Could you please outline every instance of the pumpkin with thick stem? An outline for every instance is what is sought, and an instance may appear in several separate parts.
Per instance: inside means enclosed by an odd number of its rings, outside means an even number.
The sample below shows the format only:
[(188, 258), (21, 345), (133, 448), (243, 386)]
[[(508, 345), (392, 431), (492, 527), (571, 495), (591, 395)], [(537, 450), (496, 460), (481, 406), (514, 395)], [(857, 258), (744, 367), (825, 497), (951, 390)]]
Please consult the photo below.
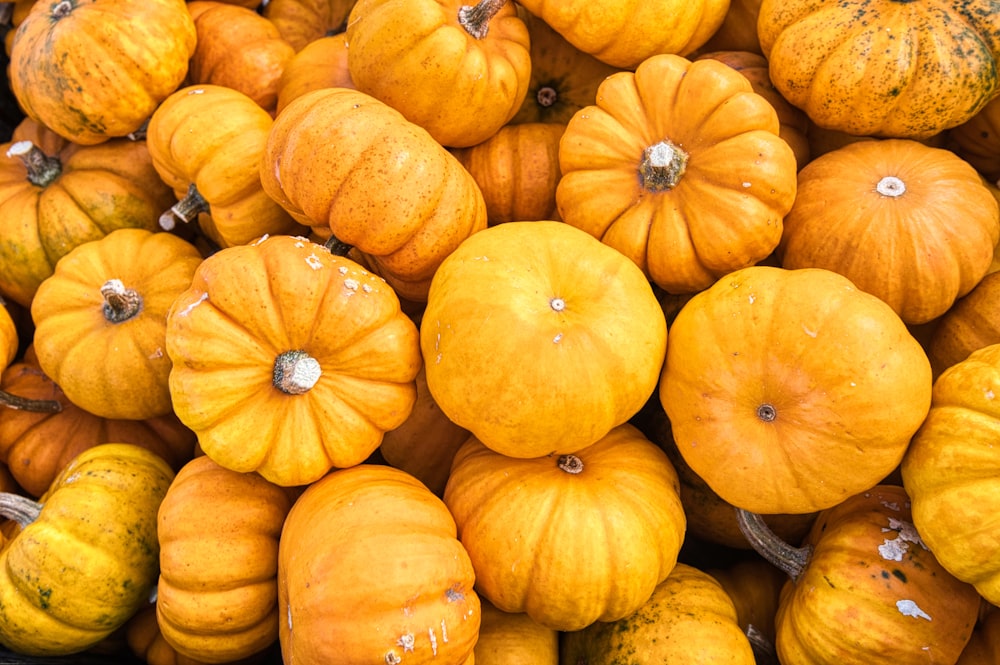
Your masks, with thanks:
[(794, 547), (776, 537), (752, 512), (739, 511), (741, 525), (756, 550), (790, 576), (780, 595), (775, 621), (777, 656), (782, 665), (869, 665), (874, 662), (913, 664), (927, 663), (953, 665), (968, 641), (976, 622), (981, 600), (974, 588), (951, 575), (932, 553), (911, 520), (909, 496), (901, 486), (878, 485), (821, 512), (802, 547)]
[(196, 44), (196, 29), (184, 0), (60, 0), (53, 2), (37, 2), (18, 27), (11, 44), (9, 71), (11, 89), (26, 114), (76, 144), (92, 145), (116, 137), (124, 137), (140, 128), (157, 106), (184, 82)]
[(187, 289), (202, 257), (194, 245), (172, 234), (138, 229), (119, 229), (98, 240), (81, 244), (57, 263), (54, 274), (41, 284), (30, 306), (35, 327), (33, 344), (40, 368), (61, 388), (71, 402), (96, 415), (108, 418), (141, 420), (173, 413), (168, 381), (171, 364), (166, 352), (166, 315), (175, 298)]
[(0, 494), (0, 514), (18, 521), (22, 527), (0, 554), (0, 644), (22, 655), (51, 656), (74, 654), (92, 647), (124, 625), (147, 602), (157, 580), (158, 560), (156, 512), (175, 474), (156, 454), (131, 444), (109, 443), (89, 448), (67, 465), (38, 503), (16, 495)]

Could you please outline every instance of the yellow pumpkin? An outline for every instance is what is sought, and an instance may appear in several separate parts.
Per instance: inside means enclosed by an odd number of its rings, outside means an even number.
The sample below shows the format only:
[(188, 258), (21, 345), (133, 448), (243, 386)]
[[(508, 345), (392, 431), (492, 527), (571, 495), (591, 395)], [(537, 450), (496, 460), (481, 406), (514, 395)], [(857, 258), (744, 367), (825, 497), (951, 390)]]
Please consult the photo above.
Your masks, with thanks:
[(298, 53), (312, 42), (343, 31), (348, 16), (356, 0), (270, 0), (263, 6), (262, 15), (276, 26), (281, 36), (291, 44)]
[(481, 599), (481, 621), (479, 635), (474, 649), (475, 665), (558, 665), (559, 649), (559, 633), (543, 626), (524, 613), (510, 613), (501, 611), (485, 599)]

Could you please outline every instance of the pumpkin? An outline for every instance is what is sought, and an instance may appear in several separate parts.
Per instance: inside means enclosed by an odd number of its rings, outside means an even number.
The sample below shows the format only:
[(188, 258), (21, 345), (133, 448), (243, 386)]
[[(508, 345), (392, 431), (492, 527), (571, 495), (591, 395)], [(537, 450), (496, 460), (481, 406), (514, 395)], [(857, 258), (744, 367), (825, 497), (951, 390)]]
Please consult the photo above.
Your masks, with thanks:
[(305, 231), (262, 187), (259, 165), (273, 122), (272, 117), (246, 94), (224, 86), (205, 84), (185, 87), (170, 95), (153, 113), (147, 129), (147, 141), (154, 168), (175, 193), (178, 203), (161, 216), (160, 225), (167, 230), (173, 229), (177, 220), (185, 222), (197, 221), (199, 228), (220, 247), (246, 244), (266, 234), (294, 234)]
[(471, 236), (443, 261), (433, 279), (420, 327), (420, 339), (429, 391), (448, 419), (472, 432), (483, 444), (507, 456), (526, 457), (571, 453), (591, 445), (638, 412), (655, 389), (665, 351), (667, 335), (665, 319), (651, 287), (639, 269), (623, 255), (576, 228), (555, 220), (499, 224)]
[(4, 12), (4, 33), (3, 37), (4, 41), (5, 51), (8, 57), (8, 63), (12, 44), (16, 29), (28, 14), (37, 0), (15, 0), (9, 3), (9, 9)]
[(495, 134), (481, 143), (467, 148), (453, 149), (452, 153), (472, 175), (482, 192), (487, 209), (488, 223), (492, 225), (513, 221), (528, 220), (559, 220), (555, 199), (556, 187), (560, 178), (558, 152), (564, 126), (556, 123), (522, 123), (505, 125)]
[(594, 103), (599, 85), (608, 76), (618, 69), (578, 49), (544, 21), (518, 6), (518, 12), (528, 29), (530, 44), (531, 73), (526, 96), (520, 108), (509, 123), (515, 124), (537, 122), (555, 123), (565, 125), (576, 111)]
[(995, 184), (1000, 180), (1000, 98), (994, 98), (978, 112), (963, 123), (949, 130), (946, 137), (947, 145), (960, 157), (970, 164), (987, 179)]
[(596, 623), (581, 630), (563, 634), (559, 661), (563, 665), (615, 665), (622, 662), (639, 665), (698, 665), (709, 662), (737, 665), (752, 665), (755, 661), (750, 643), (739, 627), (735, 608), (728, 594), (710, 574), (688, 564), (678, 563), (668, 577), (658, 585), (649, 600), (632, 615), (609, 623)]
[(269, 0), (263, 8), (262, 14), (275, 25), (283, 38), (290, 43), (298, 53), (312, 42), (339, 32), (343, 32), (348, 15), (355, 4), (355, 0)]
[(997, 58), (1000, 53), (1000, 26), (996, 21), (993, 0), (933, 0), (917, 3), (888, 0), (848, 0), (831, 7), (811, 0), (762, 0), (756, 25), (762, 52), (768, 59), (775, 88), (791, 103), (804, 110), (817, 125), (857, 135), (915, 139), (926, 138), (960, 124), (975, 115), (998, 92)]
[(156, 583), (157, 567), (156, 513), (174, 474), (167, 464), (155, 454), (132, 444), (108, 443), (85, 450), (66, 467), (38, 503), (10, 494), (0, 495), (3, 515), (17, 519), (22, 528), (0, 553), (0, 644), (22, 655), (56, 656), (77, 653), (98, 643), (120, 627), (146, 602)]
[(109, 140), (100, 145), (84, 146), (70, 142), (29, 118), (24, 118), (14, 130), (10, 141), (0, 146), (0, 292), (8, 299), (24, 307), (29, 305), (41, 281), (51, 275), (57, 261), (74, 247), (84, 242), (98, 239), (119, 228), (155, 229), (161, 211), (173, 202), (173, 196), (154, 168), (145, 142), (122, 139)]
[(101, 143), (113, 137), (123, 137), (139, 129), (157, 106), (183, 82), (196, 45), (196, 29), (184, 0), (60, 0), (56, 2), (36, 2), (17, 28), (10, 49), (9, 79), (13, 94), (27, 115), (72, 142), (85, 145)]
[(386, 280), (402, 299), (425, 302), (431, 279), (441, 261), (468, 236), (487, 227), (487, 216), (484, 199), (475, 181), (456, 159), (424, 130), (391, 107), (363, 92), (346, 88), (330, 88), (312, 91), (292, 101), (277, 117), (267, 139), (259, 169), (262, 188), (299, 222), (324, 231), (362, 254), (357, 258)]
[(990, 272), (966, 295), (960, 298), (936, 321), (926, 346), (928, 355), (935, 377), (939, 376), (943, 371), (967, 358), (973, 351), (1000, 342), (1000, 273)]
[(635, 71), (610, 75), (600, 86), (596, 103), (575, 113), (560, 142), (559, 159), (562, 176), (555, 195), (562, 220), (584, 230), (631, 258), (656, 285), (673, 294), (701, 291), (726, 273), (757, 263), (773, 252), (781, 237), (783, 216), (791, 209), (796, 189), (796, 158), (790, 147), (779, 135), (780, 127), (776, 112), (766, 99), (753, 91), (747, 77), (713, 58), (692, 62), (677, 55), (658, 55), (645, 60)]
[[(142, 608), (129, 620), (124, 629), (127, 649), (137, 658), (148, 665), (207, 665), (203, 662), (180, 654), (164, 639), (157, 620), (155, 602)], [(244, 659), (233, 661), (227, 665), (254, 665), (272, 662), (275, 656), (273, 648)]]
[(26, 408), (0, 409), (0, 459), (10, 467), (10, 471), (30, 497), (40, 497), (64, 467), (84, 450), (99, 444), (114, 442), (129, 443), (148, 449), (162, 458), (176, 471), (194, 456), (195, 435), (179, 421), (173, 413), (142, 420), (104, 418), (91, 413), (69, 401), (64, 392), (38, 366), (33, 347), (29, 347), (23, 359), (7, 368), (0, 377), (0, 389), (30, 403)]
[(410, 121), (423, 128), (437, 141), (446, 147), (468, 147), (489, 138), (515, 115), (526, 97), (531, 67), (528, 30), (511, 0), (481, 0), (468, 4), (463, 0), (358, 0), (351, 11), (347, 24), (348, 62), (352, 80), (357, 88), (396, 109)]
[(965, 359), (945, 370), (934, 383), (933, 399), (929, 414), (910, 444), (901, 466), (903, 484), (912, 499), (914, 524), (927, 545), (946, 569), (958, 578), (973, 585), (986, 600), (994, 604), (1000, 603), (1000, 567), (996, 555), (1000, 534), (1000, 520), (997, 516), (997, 468), (1000, 463), (995, 444), (1000, 427), (1000, 410), (995, 404), (995, 393), (1000, 393), (1000, 345), (992, 344), (973, 352)]
[(478, 639), (474, 649), (475, 661), (476, 665), (558, 665), (559, 649), (559, 633), (543, 626), (524, 613), (510, 613), (499, 610), (487, 600), (481, 598), (481, 622)]
[(757, 54), (761, 54), (761, 48), (757, 32), (757, 24), (762, 0), (732, 0), (721, 25), (704, 44), (699, 51), (703, 53), (718, 51), (743, 51)]
[(775, 619), (777, 657), (783, 665), (868, 665), (873, 662), (954, 664), (971, 635), (981, 603), (975, 589), (946, 572), (911, 521), (909, 496), (901, 486), (880, 484), (821, 512), (803, 546), (795, 549), (774, 536), (750, 513), (742, 517), (749, 537), (762, 554), (785, 571), (790, 579), (782, 590)]
[(293, 99), (313, 90), (330, 87), (354, 87), (347, 64), (347, 50), (346, 33), (341, 32), (334, 35), (320, 37), (303, 47), (286, 64), (279, 81), (276, 108), (276, 113), (280, 113)]
[(595, 443), (571, 454), (514, 459), (491, 450), (473, 436), (457, 451), (443, 497), (457, 524), (459, 537), (468, 552), (476, 573), (476, 590), (503, 612), (524, 613), (545, 627), (562, 631), (581, 629), (596, 621), (615, 621), (636, 612), (675, 566), (684, 536), (686, 522), (680, 498), (677, 474), (663, 452), (628, 423), (618, 426)]
[(386, 466), (366, 464), (335, 471), (309, 486), (298, 499), (287, 516), (278, 546), (279, 640), (284, 662), (313, 665), (335, 662), (345, 665), (418, 663), (471, 664), (481, 621), (479, 597), (473, 589), (474, 572), (468, 556), (456, 536), (455, 522), (443, 502), (409, 474)]
[(141, 229), (119, 229), (98, 240), (81, 244), (57, 263), (54, 274), (42, 282), (32, 302), (31, 313), (36, 327), (33, 342), (39, 366), (61, 388), (71, 402), (94, 414), (107, 418), (143, 420), (172, 413), (171, 395), (167, 383), (171, 365), (165, 351), (166, 315), (175, 298), (188, 288), (202, 256), (193, 245), (175, 235)]
[(950, 151), (929, 147), (913, 140), (891, 139), (851, 143), (814, 159), (799, 172), (796, 201), (785, 219), (785, 229), (776, 254), (785, 268), (823, 268), (843, 274), (859, 288), (887, 302), (906, 324), (923, 324), (944, 314), (958, 298), (969, 292), (988, 272), (1000, 234), (1000, 208), (973, 168)]
[[(277, 574), (278, 538), (294, 497), (291, 492), (254, 474), (233, 472), (220, 466), (205, 455), (189, 461), (177, 474), (159, 508), (157, 522), (160, 571), (156, 601), (158, 624), (165, 640), (181, 654), (205, 662), (227, 663), (261, 653), (278, 639)], [(204, 504), (213, 506), (211, 511), (199, 510)]]
[(827, 270), (752, 266), (727, 276), (689, 300), (674, 319), (659, 388), (660, 401), (670, 421), (676, 445), (686, 462), (721, 498), (737, 507), (763, 514), (812, 512), (830, 507), (879, 482), (899, 464), (908, 445), (930, 408), (932, 379), (930, 365), (922, 348), (888, 304), (854, 286), (847, 278)]
[(1000, 661), (1000, 613), (991, 608), (977, 625), (973, 632), (972, 636), (955, 665), (991, 665)]
[(0, 301), (0, 367), (5, 368), (13, 362), (19, 353), (19, 334), (14, 320), (9, 310), (1, 298)]
[(187, 4), (197, 30), (197, 46), (191, 59), (187, 80), (188, 84), (212, 84), (230, 88), (242, 92), (272, 115), (276, 112), (277, 100), (281, 77), (285, 68), (296, 52), (290, 43), (284, 39), (273, 23), (252, 9), (214, 0), (190, 0)]
[(765, 644), (774, 645), (775, 637), (775, 619), (781, 591), (788, 576), (779, 568), (762, 558), (749, 558), (736, 561), (728, 566), (711, 568), (706, 571), (716, 579), (729, 595), (735, 606), (738, 624), (748, 636), (757, 633), (762, 637)]
[(398, 297), (380, 278), (317, 244), (290, 236), (271, 236), (252, 244), (223, 249), (202, 261), (189, 288), (176, 298), (167, 316), (166, 351), (172, 363), (168, 385), (177, 417), (196, 433), (202, 450), (221, 466), (240, 472), (257, 471), (269, 481), (283, 486), (304, 485), (317, 480), (333, 468), (360, 464), (379, 446), (384, 432), (403, 424), (412, 409), (416, 398), (415, 378), (421, 364), (417, 326), (400, 310)]

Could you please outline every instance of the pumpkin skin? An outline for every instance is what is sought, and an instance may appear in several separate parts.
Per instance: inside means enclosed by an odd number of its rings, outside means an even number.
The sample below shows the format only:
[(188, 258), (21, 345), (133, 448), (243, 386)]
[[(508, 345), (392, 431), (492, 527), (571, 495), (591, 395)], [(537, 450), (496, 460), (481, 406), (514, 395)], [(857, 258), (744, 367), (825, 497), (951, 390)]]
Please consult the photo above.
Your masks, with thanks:
[(328, 88), (308, 93), (292, 101), (275, 120), (259, 165), (262, 188), (299, 222), (332, 234), (341, 242), (356, 248), (362, 261), (387, 281), (402, 299), (425, 302), (431, 279), (441, 261), (467, 237), (487, 227), (486, 205), (476, 182), (459, 162), (423, 129), (409, 121), (391, 107), (362, 92), (345, 88)]
[[(70, 142), (29, 118), (25, 118), (14, 130), (10, 142), (0, 145), (0, 292), (11, 301), (27, 307), (42, 280), (51, 275), (57, 261), (74, 247), (84, 242), (98, 239), (119, 228), (156, 229), (159, 214), (174, 201), (173, 195), (154, 168), (145, 142), (122, 139), (109, 140), (100, 145), (84, 146)], [(22, 157), (8, 152), (21, 141), (28, 141), (47, 158), (29, 168), (24, 159), (31, 161), (40, 156), (30, 149)]]
[[(154, 168), (183, 204), (189, 200), (190, 187), (194, 186), (205, 205), (191, 212), (176, 215), (183, 221), (197, 219), (199, 227), (211, 239), (222, 248), (249, 243), (266, 234), (297, 234), (305, 231), (262, 187), (259, 165), (273, 122), (272, 117), (247, 95), (234, 89), (211, 84), (184, 87), (171, 95), (152, 113), (147, 130), (147, 141)], [(160, 220), (163, 228), (173, 229), (173, 218), (168, 215)]]
[(677, 448), (693, 470), (723, 499), (734, 506), (762, 514), (811, 512), (828, 508), (882, 480), (899, 464), (910, 440), (929, 411), (932, 385), (930, 365), (920, 345), (886, 303), (860, 290), (841, 275), (822, 269), (790, 270), (768, 266), (753, 266), (729, 275), (689, 300), (674, 320), (659, 389), (660, 402), (670, 420)]
[(731, 0), (723, 22), (701, 48), (699, 52), (704, 53), (719, 51), (741, 51), (759, 54), (763, 54), (761, 48), (757, 31), (757, 24), (762, 0)]
[(533, 457), (574, 452), (592, 444), (638, 412), (655, 389), (666, 347), (666, 321), (646, 277), (626, 257), (574, 227), (555, 221), (522, 222), (499, 224), (471, 236), (443, 261), (434, 277), (419, 331), (429, 392), (449, 419), (467, 429), (492, 450), (514, 457)]
[(773, 252), (781, 237), (783, 216), (791, 209), (796, 189), (796, 158), (790, 147), (779, 135), (780, 124), (772, 104), (754, 92), (746, 77), (715, 59), (691, 61), (676, 55), (657, 55), (643, 62), (634, 72), (621, 72), (606, 78), (599, 88), (597, 103), (578, 111), (568, 124), (560, 143), (559, 159), (562, 176), (555, 193), (562, 220), (584, 230), (633, 259), (656, 285), (673, 294), (702, 291), (724, 274), (757, 263)]
[(457, 451), (443, 497), (458, 526), (458, 534), (476, 569), (476, 590), (503, 612), (525, 613), (542, 626), (561, 631), (581, 629), (596, 621), (615, 621), (639, 609), (676, 564), (686, 525), (676, 473), (665, 454), (630, 424), (622, 424), (592, 445), (570, 455), (554, 455), (527, 459), (511, 458), (492, 451), (473, 436)]
[(157, 106), (183, 82), (196, 45), (196, 32), (193, 20), (183, 0), (64, 0), (59, 2), (37, 2), (18, 27), (12, 42), (9, 72), (11, 89), (26, 114), (72, 142), (85, 145), (101, 143), (113, 137), (123, 137), (139, 129)]
[[(150, 604), (137, 612), (125, 626), (126, 645), (131, 653), (148, 665), (207, 665), (203, 662), (180, 654), (163, 638), (157, 621), (155, 604)], [(229, 665), (252, 665), (268, 662), (267, 657), (273, 655), (270, 650), (242, 659), (232, 661)]]
[(343, 31), (348, 16), (356, 0), (270, 0), (264, 7), (262, 15), (274, 24), (283, 38), (290, 43), (297, 52), (301, 51), (309, 44), (324, 37)]
[(346, 33), (342, 33), (318, 38), (305, 46), (290, 59), (283, 70), (279, 83), (276, 107), (276, 113), (280, 113), (293, 99), (313, 90), (330, 87), (354, 87), (347, 64), (347, 50)]
[(365, 464), (331, 473), (308, 487), (295, 503), (286, 519), (279, 543), (278, 576), (280, 643), (284, 662), (305, 665), (387, 663), (460, 665), (473, 662), (473, 650), (480, 626), (480, 601), (473, 588), (474, 572), (468, 556), (456, 537), (455, 522), (442, 501), (410, 475), (391, 467)]
[(1000, 345), (993, 344), (973, 352), (964, 360), (944, 371), (936, 380), (930, 412), (908, 448), (901, 466), (903, 484), (912, 499), (914, 525), (942, 565), (956, 577), (973, 585), (986, 600), (994, 604), (1000, 603), (1000, 568), (995, 555), (1000, 537), (1000, 521), (997, 517), (997, 470), (1000, 459), (995, 450), (995, 441), (1000, 428), (1000, 411), (995, 404), (994, 391), (1000, 392)]
[(851, 143), (814, 159), (799, 172), (797, 197), (785, 221), (785, 229), (776, 254), (785, 268), (823, 268), (843, 274), (859, 288), (886, 301), (907, 324), (924, 324), (944, 314), (958, 298), (966, 294), (985, 276), (993, 260), (994, 248), (1000, 239), (1000, 206), (971, 166), (947, 150), (929, 147), (912, 140), (891, 139)]
[(540, 625), (525, 614), (502, 612), (486, 600), (481, 598), (481, 622), (479, 636), (474, 649), (475, 661), (476, 665), (558, 665), (559, 647), (559, 637), (558, 632)]
[(332, 468), (360, 464), (378, 447), (385, 432), (405, 422), (416, 399), (415, 377), (422, 363), (416, 325), (400, 310), (398, 298), (384, 281), (354, 263), (304, 239), (287, 236), (271, 236), (252, 244), (220, 250), (200, 263), (190, 288), (177, 297), (167, 316), (167, 353), (173, 362), (168, 382), (177, 417), (197, 433), (202, 450), (220, 465), (238, 472), (257, 471), (269, 481), (283, 486), (304, 485), (317, 480)]
[(634, 615), (609, 623), (596, 623), (582, 630), (563, 634), (560, 661), (561, 665), (613, 665), (624, 662), (637, 665), (650, 665), (666, 663), (673, 665), (698, 665), (709, 662), (737, 665), (752, 665), (755, 661), (750, 642), (738, 627), (736, 610), (728, 594), (711, 575), (685, 563), (678, 563), (668, 577), (657, 587), (648, 601)]
[(0, 360), (3, 368), (8, 367), (14, 360), (18, 354), (19, 350), (19, 337), (17, 328), (13, 318), (2, 299), (0, 299)]
[[(291, 492), (254, 474), (238, 473), (221, 467), (205, 455), (192, 460), (177, 473), (160, 506), (156, 525), (160, 549), (160, 573), (156, 603), (158, 623), (164, 639), (180, 653), (203, 662), (227, 663), (260, 653), (278, 640), (277, 574), (278, 538), (294, 497)], [(213, 506), (211, 511), (198, 510), (205, 504)]]
[[(173, 411), (168, 381), (171, 364), (165, 352), (166, 315), (175, 298), (188, 288), (202, 257), (195, 246), (172, 234), (138, 229), (119, 229), (98, 240), (80, 245), (60, 260), (53, 275), (41, 284), (32, 302), (31, 311), (35, 327), (33, 343), (40, 368), (59, 385), (71, 402), (94, 414), (107, 418), (138, 420), (167, 415)], [(95, 367), (94, 357), (103, 359)]]
[(526, 97), (531, 67), (529, 34), (513, 3), (507, 0), (477, 0), (471, 4), (463, 0), (358, 0), (352, 9), (347, 24), (348, 64), (355, 87), (394, 108), (410, 121), (424, 128), (436, 141), (447, 147), (465, 147), (477, 144), (490, 137), (513, 117)]
[(974, 351), (990, 345), (1000, 343), (1000, 272), (993, 271), (986, 275), (968, 294), (961, 298), (936, 322), (927, 345), (927, 354), (936, 378), (946, 369), (964, 360)]
[(1000, 613), (991, 608), (981, 620), (973, 632), (972, 636), (955, 665), (993, 665), (1000, 662)]
[(738, 561), (727, 567), (710, 569), (706, 571), (716, 579), (729, 595), (735, 606), (738, 624), (745, 633), (755, 629), (773, 646), (776, 636), (774, 623), (781, 592), (787, 579), (785, 573), (775, 566), (762, 558), (752, 558)]
[(995, 98), (965, 122), (947, 132), (947, 145), (960, 157), (970, 164), (988, 180), (996, 184), (1000, 179), (1000, 98)]
[(831, 7), (814, 0), (762, 0), (757, 26), (762, 53), (768, 58), (774, 85), (789, 102), (803, 109), (817, 125), (855, 135), (918, 139), (926, 138), (967, 121), (998, 92), (997, 57), (1000, 52), (1000, 26), (996, 24), (993, 0), (909, 2), (886, 0), (850, 0)]
[(156, 513), (174, 473), (157, 455), (131, 444), (107, 443), (86, 450), (65, 468), (42, 498), (39, 516), (23, 528), (0, 553), (0, 593), (5, 601), (0, 607), (0, 643), (19, 654), (55, 656), (81, 652), (108, 637), (146, 603), (156, 583), (158, 548), (156, 537)]

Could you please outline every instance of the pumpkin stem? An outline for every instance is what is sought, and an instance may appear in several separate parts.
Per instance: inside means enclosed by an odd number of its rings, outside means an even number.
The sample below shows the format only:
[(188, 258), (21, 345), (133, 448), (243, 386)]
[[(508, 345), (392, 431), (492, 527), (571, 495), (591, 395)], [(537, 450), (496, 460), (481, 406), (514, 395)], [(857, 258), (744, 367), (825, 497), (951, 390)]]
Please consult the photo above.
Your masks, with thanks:
[(583, 461), (578, 457), (576, 455), (568, 454), (559, 457), (557, 465), (561, 470), (574, 475), (581, 473), (584, 469)]
[(794, 547), (777, 536), (766, 524), (760, 514), (751, 512), (740, 508), (735, 508), (738, 526), (751, 547), (765, 559), (787, 574), (793, 582), (798, 580), (808, 563), (812, 553), (812, 546)]
[(135, 290), (126, 288), (120, 279), (110, 279), (100, 287), (101, 294), (104, 299), (103, 312), (106, 319), (112, 323), (121, 323), (135, 316), (141, 311), (143, 303), (142, 297)]
[(539, 105), (544, 108), (548, 108), (554, 105), (558, 99), (558, 92), (551, 86), (541, 86), (536, 93), (536, 100)]
[(906, 191), (905, 183), (899, 178), (894, 176), (885, 176), (876, 184), (876, 192), (883, 196), (894, 198), (902, 196)]
[(680, 181), (685, 171), (690, 156), (669, 140), (665, 139), (645, 149), (639, 167), (639, 175), (642, 186), (649, 191), (656, 192), (666, 191), (675, 187)]
[(14, 493), (4, 492), (0, 492), (0, 517), (3, 517), (14, 520), (22, 529), (26, 527), (36, 520), (40, 514), (43, 505), (31, 499)]
[(58, 178), (61, 173), (61, 163), (58, 158), (48, 156), (30, 140), (21, 140), (13, 143), (6, 153), (8, 157), (19, 157), (26, 168), (28, 181), (34, 185), (41, 187), (46, 187)]
[(126, 138), (134, 142), (142, 141), (147, 138), (147, 133), (149, 120), (147, 118), (140, 127), (126, 135)]
[(480, 0), (476, 5), (465, 5), (459, 8), (458, 15), (458, 22), (468, 33), (476, 39), (484, 39), (488, 32), (489, 22), (507, 2), (507, 0)]
[(756, 665), (779, 665), (775, 646), (770, 639), (766, 636), (753, 624), (748, 624), (745, 633), (751, 645), (754, 655), (754, 661)]
[(62, 405), (59, 401), (53, 400), (39, 400), (26, 398), (8, 393), (0, 389), (0, 405), (10, 409), (19, 410), (35, 413), (57, 413), (62, 411)]
[(59, 19), (69, 15), (74, 8), (75, 3), (71, 0), (63, 0), (55, 4), (50, 8), (51, 16), (55, 19)]
[(186, 196), (161, 215), (159, 219), (159, 226), (166, 231), (174, 230), (176, 219), (188, 224), (196, 219), (200, 213), (206, 213), (210, 212), (208, 203), (201, 195), (194, 183), (189, 185)]
[(307, 393), (320, 378), (322, 372), (319, 362), (300, 349), (279, 354), (274, 363), (272, 383), (277, 388), (288, 395), (297, 395)]
[(353, 246), (342, 241), (334, 235), (332, 235), (325, 241), (323, 246), (331, 252), (334, 256), (347, 257)]

